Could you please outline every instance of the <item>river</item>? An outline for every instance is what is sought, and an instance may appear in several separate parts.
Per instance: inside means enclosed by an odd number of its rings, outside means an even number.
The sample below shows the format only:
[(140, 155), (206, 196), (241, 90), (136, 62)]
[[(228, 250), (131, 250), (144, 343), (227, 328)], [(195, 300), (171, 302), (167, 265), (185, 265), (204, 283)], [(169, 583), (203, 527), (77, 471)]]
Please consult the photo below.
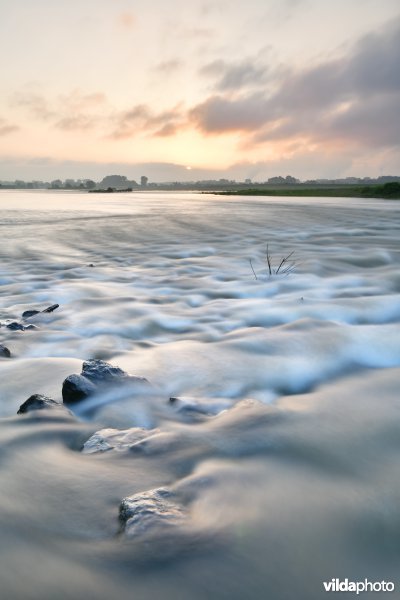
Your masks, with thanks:
[[(398, 586), (400, 547), (400, 269), (400, 204), (394, 201), (342, 198), (227, 197), (185, 193), (92, 194), (44, 191), (0, 191), (0, 343), (10, 349), (12, 358), (0, 358), (0, 597), (5, 600), (65, 600), (118, 598), (193, 600), (324, 599), (324, 583), (335, 579), (391, 581)], [(72, 415), (55, 410), (16, 415), (18, 408), (31, 394), (40, 393), (60, 401), (63, 379), (80, 371), (84, 360), (101, 359), (151, 382), (151, 392), (136, 393), (128, 388), (116, 388), (76, 406)], [(143, 521), (129, 531), (122, 528), (118, 508), (126, 496), (141, 504)], [(6, 326), (29, 309), (42, 310), (56, 302), (60, 308), (28, 319), (37, 329), (13, 332)], [(86, 442), (98, 431), (108, 443), (106, 449)], [(140, 430), (139, 440), (130, 437)]]

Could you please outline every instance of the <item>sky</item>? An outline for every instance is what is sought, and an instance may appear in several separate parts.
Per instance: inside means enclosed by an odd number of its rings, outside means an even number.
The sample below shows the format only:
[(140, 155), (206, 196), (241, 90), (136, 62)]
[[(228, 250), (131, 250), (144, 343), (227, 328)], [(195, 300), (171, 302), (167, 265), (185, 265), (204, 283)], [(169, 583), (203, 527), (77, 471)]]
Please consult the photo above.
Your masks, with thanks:
[(263, 181), (272, 176), (289, 174), (301, 179), (358, 176), (400, 175), (400, 6), (397, 0), (210, 0), (0, 0), (0, 180), (87, 178), (98, 180), (108, 174), (121, 174), (136, 180), (145, 174), (152, 181), (192, 180), (225, 177), (229, 179)]

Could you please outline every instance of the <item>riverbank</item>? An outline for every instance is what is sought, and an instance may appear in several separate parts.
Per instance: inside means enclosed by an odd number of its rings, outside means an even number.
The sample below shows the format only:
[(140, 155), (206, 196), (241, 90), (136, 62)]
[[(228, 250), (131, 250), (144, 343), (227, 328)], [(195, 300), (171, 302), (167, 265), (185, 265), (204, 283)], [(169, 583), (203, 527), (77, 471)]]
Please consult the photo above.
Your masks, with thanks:
[(302, 185), (290, 186), (282, 186), (278, 188), (252, 188), (236, 190), (228, 190), (203, 193), (213, 193), (218, 195), (241, 196), (277, 196), (300, 197), (346, 197), (371, 198), (400, 199), (400, 183), (395, 182), (391, 182), (386, 184), (377, 186), (362, 186), (356, 185), (344, 186), (342, 185), (328, 186), (303, 187)]

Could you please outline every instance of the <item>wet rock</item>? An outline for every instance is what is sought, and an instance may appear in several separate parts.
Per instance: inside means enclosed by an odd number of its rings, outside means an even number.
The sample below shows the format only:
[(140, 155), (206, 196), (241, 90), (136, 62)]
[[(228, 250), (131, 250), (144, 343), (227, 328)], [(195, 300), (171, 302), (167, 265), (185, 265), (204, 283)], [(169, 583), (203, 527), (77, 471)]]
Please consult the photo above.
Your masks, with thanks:
[(11, 357), (11, 353), (9, 349), (6, 347), (0, 344), (0, 357), (4, 357), (9, 358)]
[(82, 370), (82, 375), (94, 383), (97, 384), (105, 382), (112, 382), (118, 380), (118, 381), (129, 377), (131, 376), (120, 368), (98, 359), (91, 359), (83, 363)]
[(9, 323), (5, 326), (9, 329), (13, 331), (23, 331), (25, 330), (25, 326), (15, 321), (10, 323)]
[(22, 318), (27, 319), (42, 313), (50, 313), (59, 308), (59, 304), (55, 304), (48, 307), (41, 311), (33, 309), (31, 310), (24, 311), (22, 315)]
[(114, 450), (121, 452), (131, 449), (136, 443), (145, 439), (153, 434), (159, 432), (156, 429), (150, 430), (142, 428), (133, 428), (126, 430), (121, 430), (108, 428), (99, 431), (92, 435), (82, 448), (82, 452), (85, 454), (89, 454)]
[(33, 330), (38, 329), (38, 327), (32, 324), (30, 324), (25, 326), (25, 325), (16, 321), (12, 321), (14, 322), (7, 323), (6, 327), (10, 330), (13, 331), (20, 331)]
[(95, 393), (103, 391), (109, 387), (116, 385), (133, 384), (149, 384), (145, 378), (137, 377), (130, 375), (121, 369), (101, 360), (94, 359), (83, 362), (82, 371), (80, 375), (71, 375), (65, 379), (63, 383), (62, 394), (64, 403), (69, 404), (75, 403), (85, 399)]
[(45, 313), (50, 313), (59, 308), (59, 304), (55, 304), (48, 307), (41, 312)]
[(63, 402), (66, 404), (71, 404), (83, 400), (96, 392), (97, 387), (88, 379), (82, 375), (72, 374), (65, 379), (63, 383), (62, 392)]
[(17, 414), (24, 414), (36, 410), (47, 409), (62, 408), (62, 404), (50, 398), (40, 394), (34, 394), (27, 399), (20, 407)]
[(119, 519), (124, 532), (128, 536), (140, 536), (146, 534), (158, 534), (164, 532), (172, 527), (176, 527), (182, 524), (185, 519), (185, 512), (182, 506), (176, 502), (175, 495), (169, 490), (165, 488), (160, 488), (133, 495), (123, 499), (120, 506), (119, 513)]

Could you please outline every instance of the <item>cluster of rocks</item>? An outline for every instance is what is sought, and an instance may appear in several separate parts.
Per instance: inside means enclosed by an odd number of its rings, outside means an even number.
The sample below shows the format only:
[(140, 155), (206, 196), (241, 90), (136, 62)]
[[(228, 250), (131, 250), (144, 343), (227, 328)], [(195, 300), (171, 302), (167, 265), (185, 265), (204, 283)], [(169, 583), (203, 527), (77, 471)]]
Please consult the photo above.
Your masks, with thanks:
[(5, 325), (6, 328), (12, 331), (20, 331), (35, 330), (39, 328), (36, 325), (32, 324), (25, 325), (25, 324), (15, 321), (10, 321), (12, 322), (7, 322)]
[[(27, 331), (39, 329), (36, 325), (29, 323), (22, 322), (14, 320), (7, 320), (2, 323), (0, 321), (0, 327), (4, 326), (11, 331)], [(37, 310), (28, 310), (23, 312), (22, 317), (25, 320), (35, 316), (42, 313), (51, 313), (58, 308), (59, 308), (59, 304), (54, 304), (41, 311)], [(10, 358), (11, 354), (10, 350), (6, 347), (0, 344), (0, 357)]]
[(133, 376), (119, 368), (99, 359), (91, 359), (83, 363), (81, 374), (72, 374), (65, 379), (62, 386), (62, 403), (41, 394), (35, 394), (31, 396), (21, 405), (18, 414), (24, 414), (34, 410), (59, 408), (68, 405), (74, 405), (96, 394), (101, 393), (116, 386), (131, 384), (151, 385), (145, 378)]
[[(168, 488), (164, 487), (145, 491), (123, 498), (119, 507), (120, 533), (129, 538), (133, 537), (146, 543), (153, 540), (158, 548), (161, 543), (164, 552), (175, 552), (175, 547), (183, 547), (185, 537), (190, 537), (189, 496), (174, 486)], [(147, 379), (130, 375), (120, 368), (98, 359), (93, 359), (83, 362), (81, 373), (68, 376), (64, 381), (62, 387), (62, 402), (41, 394), (33, 394), (19, 408), (18, 415), (25, 415), (34, 411), (51, 411), (56, 416), (72, 418), (73, 414), (68, 407), (73, 407), (88, 398), (119, 386), (132, 385), (151, 386)], [(165, 444), (171, 447), (176, 441), (173, 435), (171, 440), (169, 434), (156, 429), (147, 429), (136, 427), (128, 430), (104, 429), (96, 432), (87, 440), (82, 449), (83, 454), (103, 453), (108, 451), (125, 452), (146, 449), (146, 442), (155, 441), (156, 447), (159, 439), (161, 451), (165, 451)], [(204, 401), (197, 406), (194, 400), (172, 397), (165, 403), (172, 411), (185, 413), (193, 411), (210, 415), (214, 412), (213, 407)], [(223, 401), (217, 408), (223, 412), (227, 405)], [(194, 439), (190, 438), (182, 443), (192, 443)], [(152, 556), (156, 548), (150, 547)], [(198, 540), (199, 532), (195, 532)], [(171, 539), (175, 540), (171, 547)]]
[(116, 385), (139, 384), (149, 385), (149, 383), (145, 378), (133, 376), (129, 374), (121, 369), (101, 360), (94, 359), (83, 362), (82, 370), (80, 375), (74, 374), (67, 377), (63, 383), (62, 392), (63, 402), (66, 404), (74, 404), (83, 400), (97, 393), (105, 391), (106, 389)]
[(59, 304), (54, 304), (41, 311), (35, 310), (30, 310), (24, 311), (23, 315), (22, 313), (22, 318), (27, 319), (37, 315), (37, 314), (44, 313), (51, 313), (58, 308), (59, 308)]

